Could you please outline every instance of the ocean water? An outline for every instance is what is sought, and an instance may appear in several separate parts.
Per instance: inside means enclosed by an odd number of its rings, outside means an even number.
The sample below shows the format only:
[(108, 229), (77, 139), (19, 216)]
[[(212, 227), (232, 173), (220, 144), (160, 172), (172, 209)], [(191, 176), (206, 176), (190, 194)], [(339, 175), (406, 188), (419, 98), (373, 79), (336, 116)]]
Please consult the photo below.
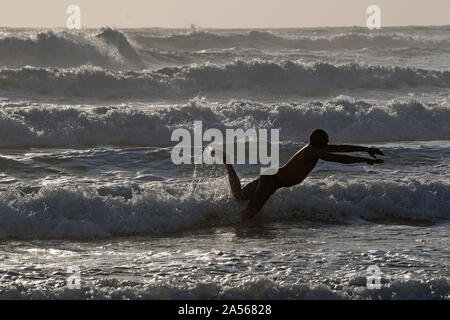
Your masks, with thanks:
[[(0, 299), (443, 299), (450, 299), (449, 241), (450, 213), (450, 26), (387, 28), (372, 32), (364, 28), (330, 28), (259, 30), (91, 29), (79, 31), (0, 28)], [(385, 152), (384, 165), (320, 163), (303, 184), (276, 192), (252, 223), (242, 224), (237, 214), (246, 204), (233, 202), (222, 165), (174, 165), (171, 161), (171, 133), (177, 128), (192, 129), (194, 120), (202, 120), (204, 128), (255, 128), (280, 129), (280, 156), (283, 164), (307, 141), (309, 133), (318, 126), (329, 133), (331, 142), (377, 146)], [(381, 270), (381, 290), (367, 287), (367, 267), (376, 266)], [(257, 165), (236, 165), (236, 169), (245, 183), (260, 173)], [(80, 285), (76, 288), (67, 287), (70, 267), (79, 270)]]

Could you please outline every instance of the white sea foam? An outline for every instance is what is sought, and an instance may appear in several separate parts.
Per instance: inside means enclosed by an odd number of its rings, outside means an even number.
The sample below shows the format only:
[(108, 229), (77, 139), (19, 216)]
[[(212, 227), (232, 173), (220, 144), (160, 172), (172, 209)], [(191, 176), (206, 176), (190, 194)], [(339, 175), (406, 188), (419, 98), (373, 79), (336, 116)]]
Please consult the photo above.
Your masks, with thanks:
[[(210, 179), (191, 183), (180, 182), (175, 185), (159, 183), (143, 185), (138, 189), (128, 188), (121, 188), (111, 192), (84, 186), (46, 186), (39, 188), (11, 188), (0, 195), (0, 238), (81, 238), (112, 237), (141, 234), (146, 235), (157, 235), (195, 228), (199, 226), (229, 225), (239, 221), (238, 213), (240, 206), (230, 198), (225, 179)], [(356, 180), (341, 182), (332, 178), (327, 178), (320, 182), (307, 182), (290, 190), (284, 189), (275, 194), (260, 215), (259, 219), (270, 221), (292, 219), (350, 223), (359, 219), (383, 221), (426, 221), (436, 223), (449, 220), (450, 209), (450, 185), (442, 181), (427, 179), (420, 180), (376, 181), (367, 182)]]
[(140, 286), (131, 281), (119, 280), (99, 280), (92, 283), (93, 287), (84, 285), (78, 290), (70, 290), (66, 288), (54, 288), (50, 290), (45, 288), (36, 288), (25, 290), (20, 286), (11, 286), (1, 290), (0, 299), (69, 299), (92, 300), (129, 299), (137, 300), (146, 299), (156, 300), (167, 299), (205, 299), (289, 299), (312, 300), (323, 299), (327, 300), (356, 299), (370, 300), (389, 299), (397, 300), (426, 299), (449, 299), (450, 284), (446, 278), (438, 278), (426, 281), (411, 280), (407, 281), (396, 281), (380, 290), (370, 290), (364, 287), (354, 286), (345, 287), (344, 290), (337, 291), (325, 285), (311, 285), (299, 283), (277, 283), (268, 277), (256, 280), (240, 283), (238, 287), (224, 286), (218, 283), (199, 283), (192, 287), (163, 284)]
[(444, 88), (450, 88), (450, 72), (426, 70), (411, 68), (372, 66), (355, 64), (337, 66), (326, 63), (318, 63), (310, 65), (288, 61), (274, 62), (260, 60), (236, 61), (225, 65), (207, 64), (163, 68), (155, 71), (129, 72), (115, 72), (93, 67), (84, 67), (72, 69), (61, 69), (26, 67), (18, 69), (0, 69), (0, 88), (7, 91), (20, 92), (25, 95), (36, 94), (75, 97), (88, 97), (129, 99), (134, 98), (177, 99), (191, 97), (200, 94), (208, 94), (233, 92), (236, 96), (244, 92), (283, 95), (314, 96), (331, 94), (338, 90), (369, 89), (396, 89), (411, 86), (432, 86)]
[(130, 107), (98, 107), (89, 111), (80, 107), (61, 107), (47, 106), (26, 108), (15, 106), (0, 111), (0, 147), (16, 148), (37, 146), (56, 147), (73, 147), (107, 145), (169, 146), (171, 133), (176, 128), (183, 127), (191, 130), (194, 120), (202, 120), (204, 128), (216, 128), (223, 130), (227, 128), (279, 128), (281, 140), (305, 141), (312, 130), (318, 127), (325, 128), (333, 141), (397, 141), (416, 140), (421, 141), (450, 139), (450, 131), (448, 125), (450, 118), (450, 108), (445, 104), (426, 104), (413, 100), (405, 102), (393, 100), (383, 105), (370, 104), (366, 102), (342, 97), (324, 102), (318, 101), (303, 104), (285, 103), (267, 104), (241, 100), (234, 100), (227, 103), (209, 103), (200, 99), (196, 99), (184, 105), (162, 106), (148, 107), (146, 112), (136, 110)]

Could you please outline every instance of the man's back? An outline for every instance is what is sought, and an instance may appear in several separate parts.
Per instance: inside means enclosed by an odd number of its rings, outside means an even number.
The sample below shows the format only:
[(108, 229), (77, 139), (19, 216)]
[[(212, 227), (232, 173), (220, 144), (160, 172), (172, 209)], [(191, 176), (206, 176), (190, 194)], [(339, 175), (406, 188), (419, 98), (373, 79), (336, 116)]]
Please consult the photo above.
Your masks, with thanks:
[(304, 180), (313, 169), (318, 162), (319, 158), (314, 156), (314, 153), (310, 145), (307, 145), (300, 150), (283, 166), (278, 170), (277, 176), (280, 183), (283, 187), (290, 187), (300, 183)]

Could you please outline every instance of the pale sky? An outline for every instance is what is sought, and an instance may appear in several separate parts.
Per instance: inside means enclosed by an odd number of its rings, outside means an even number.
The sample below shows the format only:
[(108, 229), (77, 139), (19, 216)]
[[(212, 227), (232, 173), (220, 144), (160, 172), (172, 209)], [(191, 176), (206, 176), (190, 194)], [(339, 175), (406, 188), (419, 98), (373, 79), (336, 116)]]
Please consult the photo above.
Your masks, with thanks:
[(0, 0), (0, 27), (65, 27), (68, 16), (66, 10), (69, 5), (78, 5), (81, 9), (81, 24), (85, 28), (108, 26), (115, 27), (187, 27), (192, 24), (204, 28), (256, 28), (342, 26), (365, 26), (367, 18), (366, 9), (371, 3), (381, 7), (381, 26), (426, 25), (450, 25), (450, 0), (128, 0), (124, 1), (108, 0)]

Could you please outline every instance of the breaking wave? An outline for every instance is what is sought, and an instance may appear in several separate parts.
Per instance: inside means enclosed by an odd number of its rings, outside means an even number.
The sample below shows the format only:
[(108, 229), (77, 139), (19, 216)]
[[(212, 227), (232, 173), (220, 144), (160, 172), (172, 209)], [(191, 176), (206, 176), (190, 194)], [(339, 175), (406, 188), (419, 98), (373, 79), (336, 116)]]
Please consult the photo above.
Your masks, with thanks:
[[(269, 52), (277, 56), (282, 53), (314, 55), (314, 51), (332, 52), (337, 50), (356, 51), (364, 55), (372, 51), (377, 55), (381, 54), (404, 57), (433, 55), (439, 52), (447, 55), (450, 49), (447, 27), (419, 29), (411, 28), (371, 32), (361, 28), (342, 29), (337, 28), (313, 30), (305, 29), (294, 29), (286, 31), (238, 30), (214, 30), (200, 31), (145, 29), (136, 29), (118, 30), (110, 27), (93, 30), (68, 31), (62, 30), (28, 30), (2, 29), (0, 35), (0, 65), (4, 67), (14, 67), (18, 68), (26, 66), (67, 68), (91, 65), (113, 70), (137, 70), (174, 65), (181, 65), (201, 61), (229, 61), (236, 58), (263, 56)], [(322, 59), (318, 56), (314, 61)]]
[(33, 35), (19, 35), (0, 38), (0, 65), (12, 67), (22, 67), (28, 65), (40, 67), (76, 67), (84, 65), (91, 65), (98, 66), (115, 70), (127, 68), (135, 69), (145, 67), (138, 54), (122, 33), (114, 29), (108, 28), (100, 30), (96, 36), (81, 32), (76, 33), (66, 32), (43, 31)]
[[(160, 182), (144, 185), (110, 189), (76, 186), (11, 187), (1, 193), (0, 204), (0, 238), (41, 239), (115, 237), (135, 235), (160, 235), (199, 227), (227, 225), (239, 222), (237, 211), (243, 206), (230, 199), (226, 179), (210, 179), (193, 182), (182, 182), (175, 185)], [(392, 181), (382, 181), (366, 182), (362, 180), (351, 180), (344, 182), (329, 176), (320, 182), (307, 182), (294, 188), (280, 190), (273, 196), (257, 219), (275, 221), (292, 219), (314, 221), (351, 223), (356, 220), (397, 221), (426, 221), (435, 223), (449, 220), (450, 185), (440, 181), (411, 179)]]
[(94, 97), (105, 99), (128, 99), (132, 98), (177, 99), (202, 95), (228, 93), (232, 91), (234, 95), (245, 94), (258, 94), (316, 96), (328, 95), (343, 90), (366, 89), (396, 89), (414, 86), (430, 86), (450, 88), (450, 71), (436, 71), (405, 67), (391, 67), (350, 64), (337, 66), (326, 63), (319, 63), (308, 65), (289, 61), (275, 62), (261, 60), (243, 61), (238, 60), (224, 65), (212, 64), (204, 64), (179, 67), (168, 67), (153, 71), (133, 72), (111, 71), (95, 67), (66, 68), (64, 69), (25, 67), (18, 69), (0, 69), (0, 90), (18, 91), (24, 94), (35, 94), (61, 96)]
[(201, 50), (215, 48), (225, 49), (234, 47), (264, 49), (291, 49), (314, 50), (338, 50), (343, 49), (356, 50), (366, 48), (398, 48), (402, 47), (415, 48), (428, 48), (433, 47), (437, 48), (450, 47), (450, 41), (442, 39), (433, 39), (407, 35), (400, 33), (383, 34), (377, 33), (348, 32), (326, 36), (320, 35), (309, 35), (285, 36), (266, 31), (251, 31), (244, 33), (227, 35), (204, 31), (196, 31), (188, 33), (180, 34), (175, 34), (168, 36), (137, 36), (135, 41), (147, 47), (161, 48), (175, 50)]
[(301, 104), (289, 103), (265, 104), (242, 100), (235, 100), (228, 103), (208, 103), (200, 99), (193, 100), (183, 105), (149, 107), (146, 112), (136, 110), (132, 107), (99, 107), (89, 110), (73, 107), (16, 107), (0, 110), (0, 147), (5, 148), (40, 147), (58, 147), (73, 148), (89, 146), (114, 145), (119, 146), (171, 146), (171, 134), (174, 129), (182, 127), (191, 130), (194, 120), (202, 120), (204, 129), (216, 128), (224, 131), (227, 128), (255, 128), (280, 129), (280, 137), (282, 141), (306, 141), (311, 131), (316, 128), (324, 128), (330, 135), (332, 141), (343, 142), (370, 142), (450, 140), (450, 131), (448, 125), (450, 121), (450, 107), (444, 104), (425, 104), (414, 100), (405, 102), (393, 100), (384, 105), (375, 105), (342, 97), (337, 99), (323, 102), (317, 101)]

